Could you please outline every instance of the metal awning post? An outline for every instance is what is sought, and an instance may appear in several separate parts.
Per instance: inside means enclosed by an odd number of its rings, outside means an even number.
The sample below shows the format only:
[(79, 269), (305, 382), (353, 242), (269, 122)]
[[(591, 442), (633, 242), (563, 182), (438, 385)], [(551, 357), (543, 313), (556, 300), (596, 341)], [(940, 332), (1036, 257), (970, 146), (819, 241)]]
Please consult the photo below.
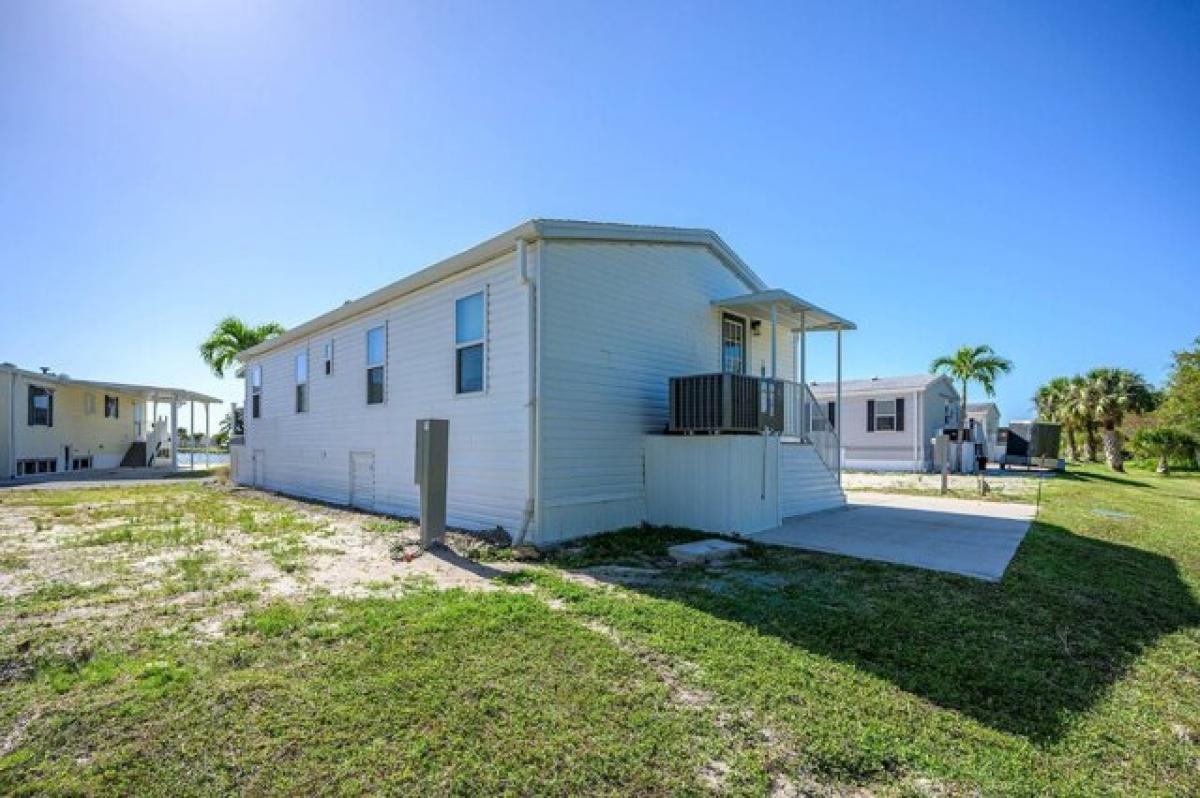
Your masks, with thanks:
[(773, 301), (770, 306), (771, 342), (770, 353), (771, 351), (771, 379), (777, 379), (777, 310), (776, 305)]
[(171, 471), (178, 471), (178, 434), (177, 411), (178, 400), (176, 395), (172, 395), (170, 406), (170, 423), (171, 455)]
[(192, 442), (189, 461), (189, 470), (195, 471), (195, 399), (189, 399), (189, 428), (188, 433), (192, 438)]
[(209, 403), (204, 401), (205, 435), (205, 463), (206, 469), (211, 469), (211, 445)]
[(842, 331), (839, 327), (836, 331), (836, 382), (834, 431), (836, 435), (836, 440), (838, 444), (836, 457), (838, 481), (841, 485), (842, 475), (842, 457), (840, 439), (840, 423), (843, 418), (841, 398), (842, 380)]
[(801, 323), (799, 334), (800, 357), (801, 409), (800, 428), (802, 436), (807, 440), (810, 431), (808, 421), (809, 410), (808, 405), (806, 371), (806, 338), (807, 312), (803, 310), (799, 313)]

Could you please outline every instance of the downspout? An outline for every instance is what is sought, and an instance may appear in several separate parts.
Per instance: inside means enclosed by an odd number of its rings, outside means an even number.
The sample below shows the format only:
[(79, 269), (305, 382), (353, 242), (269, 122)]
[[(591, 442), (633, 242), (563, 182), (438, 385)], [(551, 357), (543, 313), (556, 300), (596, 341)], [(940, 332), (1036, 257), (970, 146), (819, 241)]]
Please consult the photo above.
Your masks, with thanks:
[(540, 328), (537, 310), (537, 285), (530, 273), (526, 240), (519, 238), (516, 242), (516, 255), (519, 284), (527, 290), (527, 375), (528, 379), (526, 408), (527, 416), (527, 489), (526, 504), (521, 525), (513, 545), (521, 545), (527, 536), (531, 525), (536, 526), (538, 468), (540, 439), (537, 433), (538, 411), (538, 375), (537, 371)]

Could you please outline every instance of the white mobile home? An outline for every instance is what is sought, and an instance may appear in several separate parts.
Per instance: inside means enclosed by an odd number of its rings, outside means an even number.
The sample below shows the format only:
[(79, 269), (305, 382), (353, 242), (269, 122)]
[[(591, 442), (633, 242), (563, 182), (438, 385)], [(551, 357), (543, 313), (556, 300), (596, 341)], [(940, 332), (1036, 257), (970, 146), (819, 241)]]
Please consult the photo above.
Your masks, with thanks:
[(174, 468), (177, 449), (177, 408), (188, 402), (202, 404), (206, 415), (209, 403), (221, 404), (219, 399), (184, 389), (75, 379), (45, 369), (38, 371), (24, 370), (10, 363), (0, 363), (0, 466), (9, 479), (40, 477), (48, 474), (129, 467), (153, 467)]
[(842, 410), (839, 415), (833, 412), (837, 386), (833, 383), (811, 383), (811, 390), (817, 400), (827, 404), (842, 446), (844, 467), (853, 469), (895, 471), (926, 471), (932, 468), (933, 453), (930, 440), (945, 428), (957, 426), (960, 402), (959, 395), (949, 378), (943, 375), (918, 374), (907, 376), (842, 381)]
[[(448, 418), (450, 443), (448, 522), (467, 528), (504, 527), (515, 539), (542, 545), (649, 520), (672, 521), (669, 501), (648, 512), (646, 437), (663, 434), (668, 422), (668, 385), (672, 377), (709, 372), (766, 377), (795, 375), (804, 332), (851, 329), (854, 325), (783, 291), (770, 291), (736, 254), (712, 231), (536, 219), (325, 314), (241, 354), (245, 383), (245, 436), (234, 457), (234, 474), (241, 483), (400, 515), (417, 511), (413, 472), (415, 420), (422, 418)], [(772, 477), (786, 488), (802, 479), (812, 441), (797, 432)], [(837, 484), (837, 463), (821, 461), (811, 471), (825, 484), (824, 503), (843, 499)], [(765, 453), (753, 473), (755, 499), (765, 494)], [(774, 501), (762, 519), (811, 505)], [(762, 525), (734, 518), (729, 532)]]
[(989, 460), (996, 461), (999, 454), (998, 445), (1000, 423), (1000, 412), (998, 407), (994, 402), (967, 403), (967, 418), (974, 425), (982, 429), (982, 435), (986, 444), (986, 452)]

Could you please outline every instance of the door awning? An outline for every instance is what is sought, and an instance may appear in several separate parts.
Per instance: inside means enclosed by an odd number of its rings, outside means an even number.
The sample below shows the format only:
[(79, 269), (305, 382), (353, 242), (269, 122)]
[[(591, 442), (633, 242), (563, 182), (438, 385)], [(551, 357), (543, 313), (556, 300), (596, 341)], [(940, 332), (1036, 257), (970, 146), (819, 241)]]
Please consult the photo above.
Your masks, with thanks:
[(775, 310), (777, 323), (793, 330), (819, 331), (850, 330), (857, 329), (855, 324), (781, 289), (772, 289), (713, 301), (713, 306), (736, 313), (761, 319), (770, 319), (772, 306)]

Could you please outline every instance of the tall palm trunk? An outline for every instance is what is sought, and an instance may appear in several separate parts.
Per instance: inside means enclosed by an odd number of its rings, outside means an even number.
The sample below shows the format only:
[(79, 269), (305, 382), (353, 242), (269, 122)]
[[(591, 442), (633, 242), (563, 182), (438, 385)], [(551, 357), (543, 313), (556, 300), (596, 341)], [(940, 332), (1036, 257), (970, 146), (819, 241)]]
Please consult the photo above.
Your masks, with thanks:
[(1106, 424), (1102, 434), (1106, 461), (1110, 468), (1115, 471), (1123, 472), (1123, 466), (1119, 436), (1115, 428)]
[(963, 461), (963, 449), (962, 445), (965, 440), (965, 428), (967, 416), (967, 380), (962, 380), (962, 398), (960, 408), (958, 439), (959, 469), (960, 473), (966, 471), (966, 465)]
[(1075, 460), (1078, 450), (1074, 426), (1068, 424), (1065, 429), (1067, 440), (1067, 445), (1065, 454), (1066, 460)]
[(1084, 459), (1088, 462), (1098, 462), (1098, 455), (1099, 447), (1096, 434), (1096, 426), (1093, 422), (1089, 422), (1085, 428), (1086, 438), (1084, 454)]

